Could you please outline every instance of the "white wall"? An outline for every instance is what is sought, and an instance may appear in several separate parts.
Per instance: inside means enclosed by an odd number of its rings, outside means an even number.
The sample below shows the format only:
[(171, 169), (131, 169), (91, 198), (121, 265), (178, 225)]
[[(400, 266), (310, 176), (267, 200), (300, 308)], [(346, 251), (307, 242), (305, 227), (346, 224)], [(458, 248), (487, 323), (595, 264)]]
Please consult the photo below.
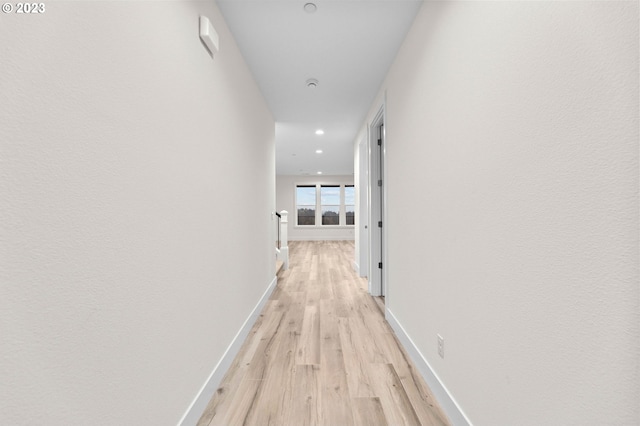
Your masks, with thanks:
[(354, 146), (354, 176), (356, 176), (357, 181), (355, 185), (356, 199), (356, 204), (355, 208), (356, 216), (356, 225), (354, 231), (355, 244), (354, 263), (354, 269), (363, 277), (368, 276), (369, 260), (369, 239), (368, 220), (369, 216), (368, 211), (368, 150), (367, 134), (366, 129), (355, 139)]
[[(638, 280), (638, 181), (639, 53), (638, 2), (446, 2), (425, 2), (371, 110), (367, 121), (377, 112), (386, 90), (388, 225), (388, 307), (471, 422), (476, 425), (640, 425), (639, 354), (640, 294)], [(437, 332), (445, 338), (445, 359), (437, 356)]]
[[(275, 229), (270, 212), (275, 210), (274, 121), (213, 1), (119, 2), (47, 2), (45, 15), (0, 14), (0, 336), (0, 424), (119, 425), (177, 424), (273, 278)], [(212, 61), (198, 38), (198, 14), (209, 15), (220, 36), (220, 51)]]
[(299, 240), (354, 240), (354, 227), (339, 226), (322, 227), (296, 226), (295, 187), (298, 184), (353, 184), (353, 176), (301, 176), (279, 175), (276, 178), (276, 207), (277, 211), (287, 210), (289, 214), (288, 238), (292, 241)]

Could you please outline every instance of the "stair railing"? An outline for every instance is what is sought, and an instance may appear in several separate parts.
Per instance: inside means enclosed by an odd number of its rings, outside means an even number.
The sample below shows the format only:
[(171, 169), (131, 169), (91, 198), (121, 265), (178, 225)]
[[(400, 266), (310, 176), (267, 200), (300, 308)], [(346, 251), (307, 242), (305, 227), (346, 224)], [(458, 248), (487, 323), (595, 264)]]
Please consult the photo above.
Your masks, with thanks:
[(278, 217), (278, 235), (276, 251), (276, 259), (283, 261), (283, 269), (286, 270), (289, 268), (288, 236), (288, 212), (285, 210), (283, 210), (279, 213), (275, 212)]
[(277, 223), (276, 225), (277, 229), (277, 234), (276, 247), (279, 251), (281, 247), (281, 241), (280, 237), (281, 229), (281, 214), (277, 212), (275, 213), (277, 217)]

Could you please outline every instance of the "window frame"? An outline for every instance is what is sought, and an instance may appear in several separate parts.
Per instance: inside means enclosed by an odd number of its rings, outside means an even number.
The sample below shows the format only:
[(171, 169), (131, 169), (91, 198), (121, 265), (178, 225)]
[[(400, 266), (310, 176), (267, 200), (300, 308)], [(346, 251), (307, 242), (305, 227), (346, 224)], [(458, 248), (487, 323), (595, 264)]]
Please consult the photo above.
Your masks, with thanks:
[[(342, 201), (342, 207), (344, 207), (345, 225), (346, 226), (355, 226), (355, 218), (356, 200), (356, 196), (355, 185), (353, 184), (346, 184), (343, 186), (342, 193), (343, 198)], [(353, 188), (353, 204), (346, 204), (346, 188)], [(348, 224), (347, 221), (347, 206), (353, 206), (353, 224)]]
[[(313, 184), (295, 184), (294, 197), (295, 219), (295, 226), (306, 227), (313, 227), (317, 226), (318, 220), (318, 213), (317, 209), (318, 203), (318, 189), (317, 185)], [(315, 204), (299, 204), (298, 199), (298, 188), (314, 188), (314, 192)], [(314, 217), (314, 224), (299, 224), (299, 207), (304, 207), (306, 206), (313, 206), (314, 212), (313, 219)]]
[[(321, 221), (320, 223), (321, 227), (334, 226), (338, 226), (346, 224), (346, 220), (344, 224), (343, 223), (342, 218), (344, 194), (343, 193), (343, 185), (339, 184), (322, 184), (318, 187), (320, 191), (319, 204)], [(338, 199), (337, 204), (333, 203), (329, 203), (325, 204), (322, 202), (323, 194), (323, 188), (338, 188)], [(325, 224), (325, 212), (324, 210), (329, 208), (333, 208), (337, 206), (338, 220), (338, 224)], [(326, 218), (328, 221), (330, 216), (327, 216)], [(326, 196), (331, 196), (331, 194), (326, 194)], [(335, 209), (331, 209), (332, 212)]]
[[(355, 203), (354, 206), (354, 224), (348, 225), (346, 220), (345, 187), (353, 187), (355, 192), (355, 186), (353, 183), (335, 182), (322, 182), (310, 183), (300, 182), (302, 183), (294, 183), (294, 189), (293, 187), (294, 197), (295, 219), (294, 227), (302, 228), (325, 229), (336, 229), (338, 228), (347, 229), (355, 227)], [(322, 211), (321, 192), (323, 187), (339, 187), (340, 193), (339, 216), (338, 224), (326, 225), (322, 225)], [(316, 190), (315, 221), (315, 225), (306, 225), (298, 223), (298, 187), (312, 187), (315, 186)], [(327, 206), (333, 206), (336, 204), (327, 204)]]

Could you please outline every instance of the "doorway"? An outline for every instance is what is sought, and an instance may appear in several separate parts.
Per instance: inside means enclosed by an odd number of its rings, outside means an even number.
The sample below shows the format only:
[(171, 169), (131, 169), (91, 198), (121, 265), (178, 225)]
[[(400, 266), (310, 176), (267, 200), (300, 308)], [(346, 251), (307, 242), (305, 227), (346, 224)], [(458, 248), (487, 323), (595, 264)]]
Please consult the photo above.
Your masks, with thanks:
[(385, 234), (384, 230), (385, 208), (385, 181), (384, 177), (385, 145), (384, 107), (383, 106), (371, 124), (369, 130), (369, 193), (370, 205), (369, 212), (370, 216), (369, 225), (369, 290), (372, 295), (384, 298), (386, 294), (385, 266)]

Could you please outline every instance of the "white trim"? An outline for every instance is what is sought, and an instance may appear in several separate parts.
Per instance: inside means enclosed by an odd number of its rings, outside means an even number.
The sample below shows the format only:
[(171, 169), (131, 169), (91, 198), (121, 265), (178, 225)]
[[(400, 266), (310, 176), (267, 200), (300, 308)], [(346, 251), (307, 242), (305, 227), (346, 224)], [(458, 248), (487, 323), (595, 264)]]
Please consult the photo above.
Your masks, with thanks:
[(343, 237), (339, 236), (333, 236), (329, 235), (327, 236), (304, 236), (290, 237), (288, 241), (355, 241), (354, 236)]
[[(388, 265), (386, 248), (387, 244), (387, 226), (383, 224), (382, 230), (378, 231), (377, 221), (388, 222), (386, 209), (387, 185), (387, 179), (385, 167), (386, 155), (386, 141), (384, 135), (379, 135), (383, 140), (383, 144), (380, 150), (377, 143), (378, 137), (376, 130), (378, 126), (383, 125), (383, 132), (386, 127), (386, 93), (378, 111), (368, 126), (368, 167), (369, 171), (368, 192), (368, 225), (369, 234), (368, 291), (373, 296), (387, 296)], [(382, 194), (378, 190), (378, 176), (383, 179)], [(383, 267), (380, 272), (378, 262), (382, 263)]]
[(196, 425), (221, 382), (223, 378), (242, 346), (254, 324), (258, 318), (263, 308), (277, 284), (277, 277), (274, 277), (261, 298), (234, 338), (224, 354), (209, 376), (178, 424), (180, 426), (187, 426)]
[(321, 229), (355, 229), (355, 225), (294, 225), (295, 230), (296, 229), (312, 229), (316, 230)]
[(387, 93), (385, 89), (382, 108), (383, 117), (382, 120), (384, 136), (383, 134), (382, 158), (383, 178), (384, 180), (382, 188), (383, 192), (381, 201), (383, 206), (382, 219), (384, 223), (382, 230), (382, 260), (383, 264), (381, 290), (383, 297), (384, 295), (388, 304), (393, 298), (389, 291), (389, 270), (392, 265), (388, 262), (389, 233), (388, 196), (388, 191), (390, 179), (387, 157), (387, 148), (389, 145), (389, 140), (387, 136), (387, 130), (389, 126), (387, 119)]
[(425, 358), (388, 307), (385, 307), (386, 315), (386, 320), (394, 331), (396, 335), (434, 395), (434, 396), (453, 425), (458, 426), (472, 426), (472, 424)]

